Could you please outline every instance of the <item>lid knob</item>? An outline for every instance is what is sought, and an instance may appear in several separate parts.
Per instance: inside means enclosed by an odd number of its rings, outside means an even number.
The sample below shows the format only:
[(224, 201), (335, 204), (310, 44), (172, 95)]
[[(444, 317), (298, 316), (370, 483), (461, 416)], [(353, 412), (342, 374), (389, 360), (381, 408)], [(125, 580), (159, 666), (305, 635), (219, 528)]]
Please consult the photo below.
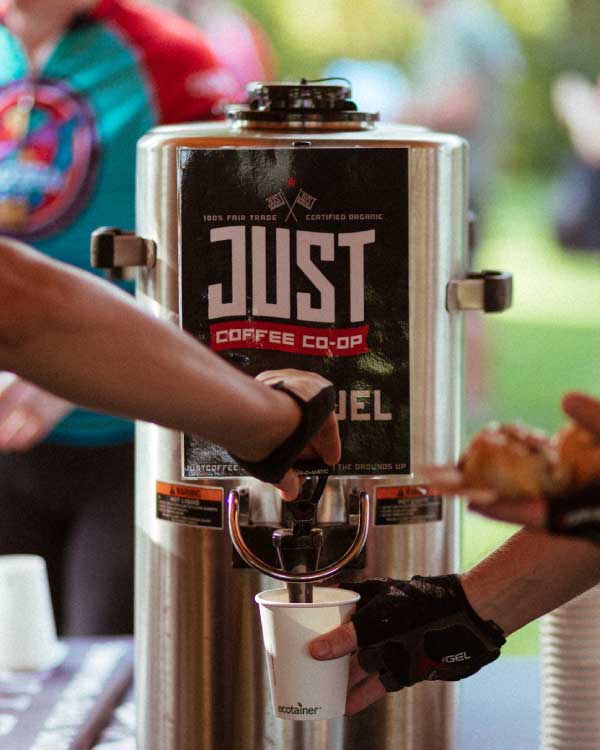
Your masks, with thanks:
[(233, 124), (243, 127), (257, 126), (261, 123), (268, 127), (274, 126), (307, 128), (323, 126), (332, 127), (336, 124), (345, 129), (372, 128), (379, 118), (378, 114), (360, 112), (352, 98), (351, 82), (345, 79), (332, 78), (315, 80), (308, 80), (304, 78), (297, 82), (252, 82), (247, 87), (248, 99), (246, 104), (228, 107), (228, 115)]

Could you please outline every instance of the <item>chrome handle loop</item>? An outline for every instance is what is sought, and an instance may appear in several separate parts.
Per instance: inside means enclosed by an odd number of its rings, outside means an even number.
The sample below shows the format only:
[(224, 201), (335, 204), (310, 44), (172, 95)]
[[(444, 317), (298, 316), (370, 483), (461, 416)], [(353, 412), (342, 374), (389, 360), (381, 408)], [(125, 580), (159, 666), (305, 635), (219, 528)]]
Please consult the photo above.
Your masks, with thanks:
[(338, 561), (320, 570), (304, 573), (292, 573), (273, 567), (254, 554), (247, 545), (243, 538), (239, 524), (239, 494), (237, 490), (232, 490), (228, 497), (228, 521), (230, 534), (234, 547), (245, 562), (262, 573), (276, 579), (291, 583), (314, 583), (332, 577), (360, 554), (366, 542), (369, 526), (370, 514), (369, 493), (361, 492), (359, 500), (360, 506), (359, 521), (356, 535), (351, 546)]

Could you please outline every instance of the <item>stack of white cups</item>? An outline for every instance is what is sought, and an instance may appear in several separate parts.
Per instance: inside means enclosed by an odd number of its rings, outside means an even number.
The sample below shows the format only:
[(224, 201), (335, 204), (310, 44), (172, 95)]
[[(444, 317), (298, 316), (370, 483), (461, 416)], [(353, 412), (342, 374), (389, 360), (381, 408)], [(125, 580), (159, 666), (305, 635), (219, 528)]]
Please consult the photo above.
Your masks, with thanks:
[(58, 642), (50, 595), (45, 559), (34, 555), (0, 555), (0, 670), (17, 671), (39, 671), (49, 669), (59, 661), (63, 652)]
[(600, 587), (596, 587), (551, 613), (542, 620), (541, 633), (543, 686), (542, 691), (543, 711), (542, 750), (598, 750), (600, 746)]

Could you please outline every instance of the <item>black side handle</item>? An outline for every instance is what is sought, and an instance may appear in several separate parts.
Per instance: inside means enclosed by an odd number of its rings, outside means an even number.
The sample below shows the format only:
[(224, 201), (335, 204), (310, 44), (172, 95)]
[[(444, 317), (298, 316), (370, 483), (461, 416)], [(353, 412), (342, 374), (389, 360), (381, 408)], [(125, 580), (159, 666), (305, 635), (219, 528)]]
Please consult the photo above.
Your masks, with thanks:
[(473, 272), (468, 274), (468, 278), (479, 279), (483, 279), (484, 283), (483, 300), (483, 309), (485, 313), (501, 312), (512, 306), (513, 296), (513, 278), (512, 273), (508, 272), (492, 270), (485, 270), (480, 272)]
[(113, 227), (101, 227), (93, 232), (91, 236), (90, 257), (92, 267), (102, 269), (120, 269), (132, 267), (143, 267), (152, 268), (156, 262), (156, 246), (153, 241), (141, 237), (132, 232)]
[(449, 312), (479, 310), (488, 313), (495, 313), (504, 311), (512, 305), (513, 295), (513, 277), (511, 272), (491, 270), (486, 270), (479, 272), (472, 272), (462, 279), (453, 279), (447, 284), (446, 306)]

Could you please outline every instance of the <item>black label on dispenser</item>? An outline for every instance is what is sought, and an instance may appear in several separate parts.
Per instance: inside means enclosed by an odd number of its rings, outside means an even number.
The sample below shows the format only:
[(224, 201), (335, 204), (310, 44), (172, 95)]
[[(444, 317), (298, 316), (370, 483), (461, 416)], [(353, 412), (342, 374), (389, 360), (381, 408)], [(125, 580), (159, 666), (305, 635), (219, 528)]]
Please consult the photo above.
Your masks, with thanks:
[[(202, 149), (180, 148), (178, 180), (180, 220), (181, 324), (186, 331), (252, 377), (264, 370), (294, 368), (318, 372), (333, 382), (338, 393), (337, 410), (343, 448), (343, 457), (332, 473), (339, 476), (405, 474), (410, 472), (408, 233), (408, 150), (404, 148), (352, 148)], [(188, 434), (183, 439), (183, 478), (215, 477), (228, 478), (247, 475), (222, 448)], [(210, 409), (210, 404), (199, 403), (195, 408)]]
[(421, 485), (413, 486), (389, 486), (375, 487), (375, 526), (404, 525), (411, 525), (438, 521), (442, 520), (442, 497), (435, 489)]

